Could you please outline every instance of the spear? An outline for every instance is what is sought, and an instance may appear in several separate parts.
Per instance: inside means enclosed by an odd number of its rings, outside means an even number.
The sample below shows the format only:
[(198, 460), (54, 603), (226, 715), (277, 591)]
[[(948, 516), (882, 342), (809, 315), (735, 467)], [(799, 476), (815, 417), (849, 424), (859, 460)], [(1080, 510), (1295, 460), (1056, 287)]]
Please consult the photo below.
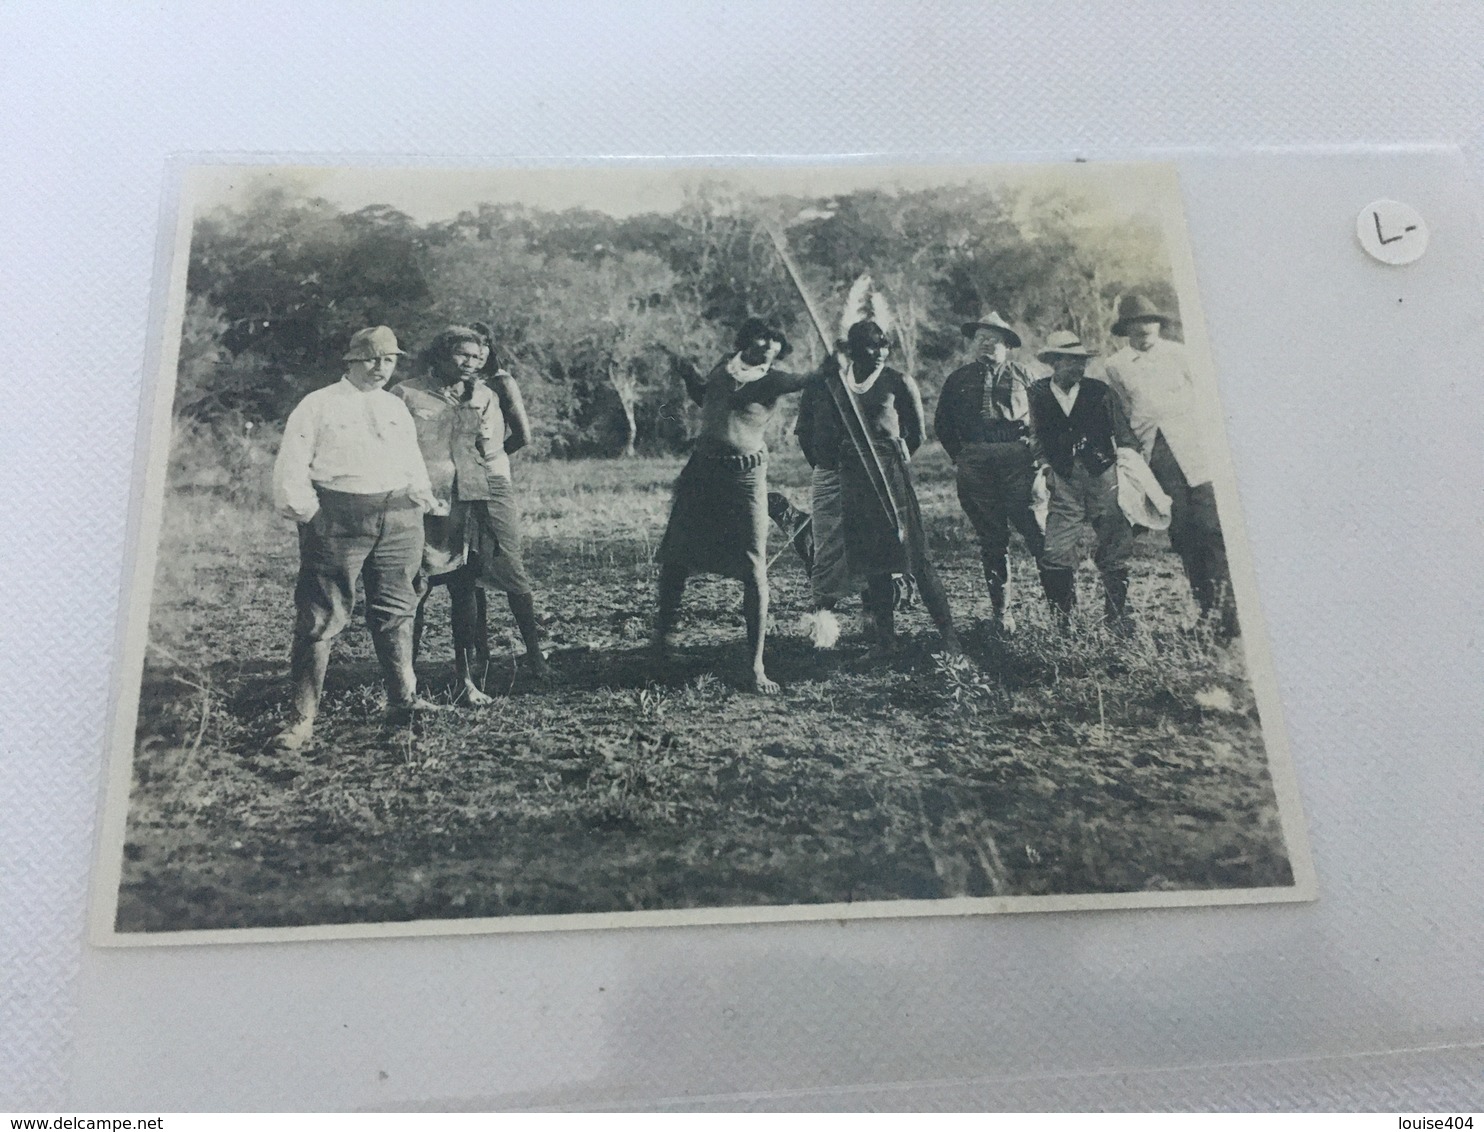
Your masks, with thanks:
[[(832, 395), (842, 394), (849, 412), (842, 414), (847, 430), (883, 507), (894, 528), (899, 543), (907, 543), (907, 533), (887, 475), (879, 454), (870, 440), (865, 414), (855, 393), (848, 388), (841, 372), (839, 381), (829, 388)], [(793, 286), (807, 312), (827, 355), (835, 352), (824, 321), (803, 284), (801, 275), (781, 232), (771, 224), (764, 224), (765, 228)]]
[[(949, 651), (962, 652), (953, 624), (946, 593), (926, 553), (926, 535), (914, 499), (911, 494), (898, 505), (879, 455), (870, 441), (864, 413), (856, 396), (845, 383), (843, 372), (839, 380), (828, 386), (833, 396), (838, 391), (851, 411), (842, 413), (848, 431), (888, 517), (894, 525), (897, 539), (907, 550), (909, 563), (918, 580), (924, 601)], [(802, 278), (781, 233), (771, 225), (764, 224), (793, 286), (798, 294), (827, 353), (833, 350), (825, 325), (802, 283)], [(910, 477), (910, 473), (904, 464), (903, 472)]]

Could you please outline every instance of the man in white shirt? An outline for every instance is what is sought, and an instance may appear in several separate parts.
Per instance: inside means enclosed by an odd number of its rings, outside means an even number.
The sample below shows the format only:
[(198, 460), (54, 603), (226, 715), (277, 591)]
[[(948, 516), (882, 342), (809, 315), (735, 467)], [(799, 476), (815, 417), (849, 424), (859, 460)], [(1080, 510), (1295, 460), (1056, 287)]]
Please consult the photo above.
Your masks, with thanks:
[(403, 402), (384, 389), (402, 353), (391, 329), (380, 326), (356, 332), (345, 355), (346, 373), (340, 382), (308, 394), (289, 415), (273, 472), (274, 498), (278, 512), (298, 523), (300, 569), (295, 590), (296, 616), (291, 654), (293, 697), (291, 717), (272, 743), (278, 750), (297, 751), (310, 742), (333, 640), (347, 625), (353, 609), (357, 579), (364, 578), (366, 616), (387, 687), (389, 724), (409, 723), (415, 709), (433, 706), (418, 699), (412, 661), (412, 623), (417, 603), (414, 585), (423, 554), (423, 515), (435, 502), (411, 417)]
[(1170, 317), (1144, 296), (1130, 295), (1121, 300), (1113, 334), (1128, 338), (1128, 345), (1107, 359), (1105, 369), (1108, 382), (1122, 399), (1142, 453), (1163, 490), (1171, 497), (1170, 542), (1182, 561), (1194, 597), (1220, 639), (1231, 640), (1240, 632), (1209, 464), (1201, 434), (1198, 395), (1183, 346), (1161, 336)]

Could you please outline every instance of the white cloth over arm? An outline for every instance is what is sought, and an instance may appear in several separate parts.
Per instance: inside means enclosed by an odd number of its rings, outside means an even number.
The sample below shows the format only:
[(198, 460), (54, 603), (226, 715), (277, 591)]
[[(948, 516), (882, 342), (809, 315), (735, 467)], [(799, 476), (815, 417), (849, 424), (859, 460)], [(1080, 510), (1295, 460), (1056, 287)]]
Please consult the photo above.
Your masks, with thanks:
[(1117, 451), (1117, 466), (1118, 499), (1121, 510), (1132, 525), (1154, 530), (1167, 530), (1170, 526), (1172, 501), (1162, 488), (1140, 453), (1132, 449), (1119, 447)]

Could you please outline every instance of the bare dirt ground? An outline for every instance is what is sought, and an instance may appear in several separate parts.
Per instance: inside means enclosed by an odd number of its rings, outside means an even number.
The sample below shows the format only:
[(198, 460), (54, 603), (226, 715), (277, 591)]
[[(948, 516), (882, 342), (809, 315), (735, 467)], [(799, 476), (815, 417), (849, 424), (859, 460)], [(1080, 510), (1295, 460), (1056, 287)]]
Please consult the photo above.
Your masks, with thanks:
[[(117, 928), (145, 931), (940, 897), (1278, 886), (1291, 884), (1257, 714), (1239, 658), (1190, 628), (1196, 612), (1163, 536), (1142, 535), (1132, 591), (1141, 626), (1132, 641), (1115, 641), (1098, 626), (1101, 597), (1090, 565), (1080, 579), (1081, 618), (1070, 637), (1052, 632), (1027, 559), (1018, 557), (1020, 632), (1004, 643), (972, 631), (988, 611), (977, 556), (942, 454), (933, 448), (917, 470), (931, 545), (972, 653), (955, 663), (934, 655), (935, 635), (920, 608), (901, 618), (907, 646), (893, 665), (867, 667), (849, 621), (839, 649), (816, 653), (795, 626), (808, 607), (807, 580), (791, 548), (774, 565), (769, 669), (785, 690), (772, 699), (746, 693), (740, 586), (711, 578), (691, 585), (678, 659), (660, 666), (646, 655), (657, 545), (679, 459), (530, 463), (518, 468), (529, 550), (558, 680), (536, 687), (512, 663), (516, 641), (502, 600), (491, 599), (495, 704), (438, 713), (418, 732), (381, 733), (381, 686), (364, 625), (358, 622), (338, 641), (316, 746), (297, 767), (279, 768), (257, 757), (283, 718), (296, 551), (292, 529), (256, 500), (179, 487), (169, 495), (142, 697)], [(420, 672), (429, 690), (447, 700), (451, 677), (446, 595), (435, 594)], [(771, 479), (807, 508), (806, 467), (789, 452), (775, 457)]]

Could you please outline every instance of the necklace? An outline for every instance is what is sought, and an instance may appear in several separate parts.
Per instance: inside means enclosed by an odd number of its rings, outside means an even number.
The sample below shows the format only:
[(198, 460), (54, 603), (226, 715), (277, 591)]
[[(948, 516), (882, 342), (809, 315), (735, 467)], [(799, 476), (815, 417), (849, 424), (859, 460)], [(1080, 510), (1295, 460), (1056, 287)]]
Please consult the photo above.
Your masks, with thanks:
[(884, 362), (880, 364), (863, 380), (855, 380), (853, 366), (847, 362), (840, 367), (842, 380), (846, 387), (858, 395), (864, 394), (872, 387), (884, 369)]
[(745, 384), (758, 380), (767, 374), (770, 366), (766, 363), (755, 366), (748, 366), (742, 362), (741, 354), (737, 353), (726, 363), (727, 374), (740, 384)]

